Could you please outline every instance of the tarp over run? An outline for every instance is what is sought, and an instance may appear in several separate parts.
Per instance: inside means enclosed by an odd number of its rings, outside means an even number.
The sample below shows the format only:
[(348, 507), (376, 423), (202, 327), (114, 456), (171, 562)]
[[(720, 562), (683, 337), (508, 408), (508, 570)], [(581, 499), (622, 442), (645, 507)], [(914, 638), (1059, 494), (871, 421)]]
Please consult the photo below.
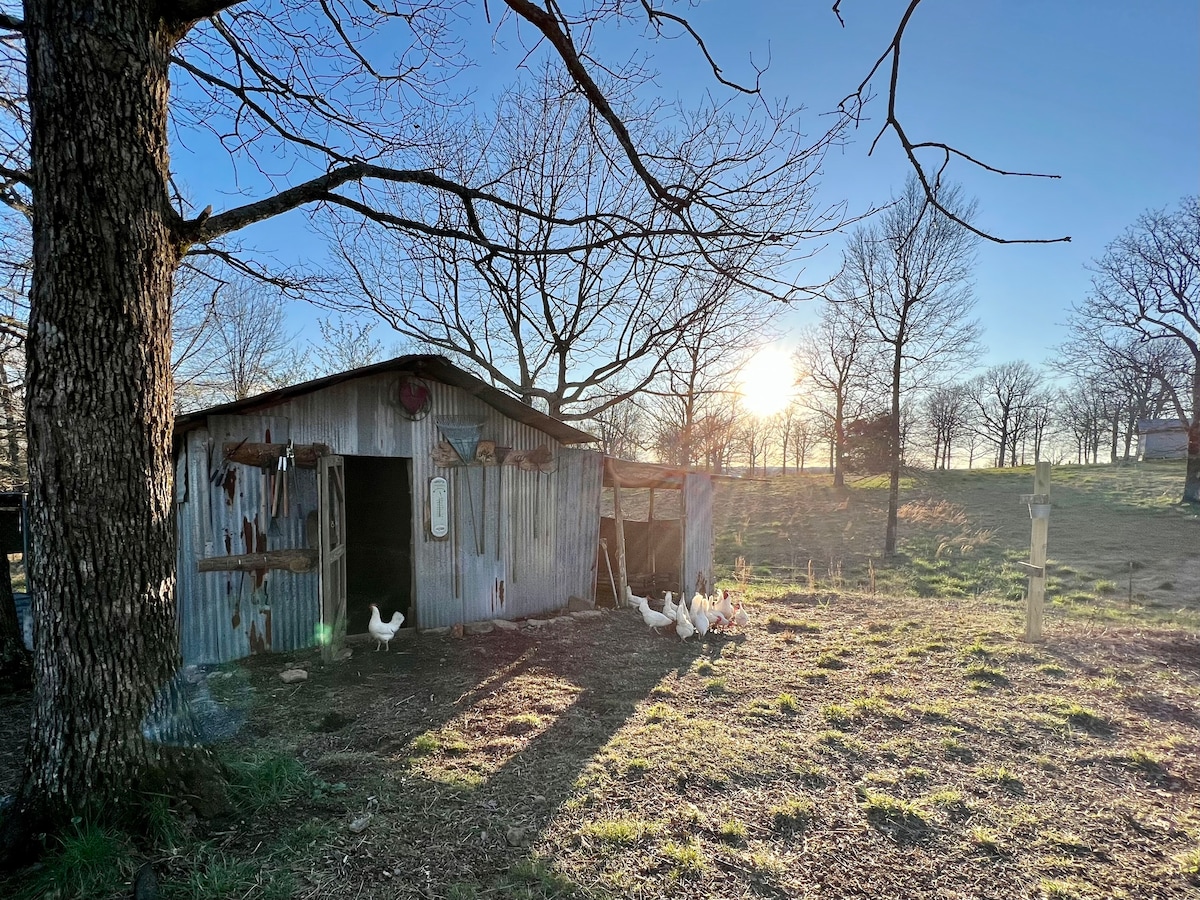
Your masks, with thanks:
[(618, 459), (614, 457), (607, 457), (604, 472), (604, 487), (613, 487), (618, 485), (614, 481), (614, 474), (621, 488), (682, 489), (687, 468)]

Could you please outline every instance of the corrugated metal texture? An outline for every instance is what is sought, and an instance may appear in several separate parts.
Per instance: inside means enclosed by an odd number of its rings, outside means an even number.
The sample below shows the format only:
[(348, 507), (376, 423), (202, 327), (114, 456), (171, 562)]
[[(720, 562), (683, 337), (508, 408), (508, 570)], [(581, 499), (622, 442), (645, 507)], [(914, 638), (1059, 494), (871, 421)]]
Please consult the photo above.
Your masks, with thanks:
[[(412, 423), (415, 597), (418, 627), (437, 627), (492, 617), (513, 618), (538, 614), (562, 606), (566, 598), (561, 591), (557, 560), (558, 474), (522, 471), (512, 466), (435, 468), (431, 455), (441, 437), (437, 424), (439, 416), (478, 416), (484, 423), (481, 438), (515, 450), (530, 450), (544, 444), (550, 449), (556, 465), (562, 461), (562, 447), (541, 431), (508, 418), (476, 398), (453, 386), (434, 383), (429, 416)], [(450, 539), (436, 542), (429, 535), (427, 519), (428, 481), (436, 474), (447, 478), (450, 489)], [(590, 568), (590, 559), (579, 564)]]
[(599, 510), (603, 479), (603, 454), (589, 450), (565, 448), (561, 451), (557, 474), (558, 531), (557, 557), (560, 594), (565, 598), (573, 595), (594, 601), (600, 521)]
[(288, 515), (281, 510), (272, 522), (264, 505), (265, 480), (260, 470), (232, 463), (219, 483), (211, 485), (210, 474), (218, 469), (226, 441), (286, 441), (289, 435), (288, 420), (282, 417), (230, 416), (211, 418), (209, 428), (189, 432), (177, 467), (185, 473), (186, 499), (177, 504), (178, 564), (177, 593), (181, 648), (185, 663), (222, 662), (262, 651), (295, 649), (313, 644), (319, 614), (317, 573), (294, 573), (276, 570), (198, 573), (197, 562), (204, 557), (307, 546), (306, 515), (316, 510), (316, 482), (313, 470), (295, 469), (290, 473)]
[(326, 443), (336, 453), (344, 455), (407, 457), (412, 455), (412, 423), (398, 411), (399, 373), (384, 373), (335, 384), (316, 392), (301, 395), (283, 402), (271, 410), (273, 414), (289, 417), (291, 424), (291, 437), (297, 443)]
[(597, 441), (596, 437), (539, 412), (450, 362), (444, 357), (429, 355), (408, 355), (269, 392), (242, 400), (178, 416), (175, 421), (176, 435), (204, 425), (210, 415), (257, 414), (273, 412), (286, 400), (328, 389), (346, 382), (390, 373), (409, 372), (419, 377), (460, 388), (464, 394), (477, 397), (507, 417), (534, 427), (558, 441), (566, 443), (589, 443)]
[(711, 478), (702, 474), (690, 473), (685, 476), (683, 493), (684, 525), (683, 569), (680, 587), (683, 593), (689, 595), (701, 587), (707, 592), (713, 589), (713, 484)]

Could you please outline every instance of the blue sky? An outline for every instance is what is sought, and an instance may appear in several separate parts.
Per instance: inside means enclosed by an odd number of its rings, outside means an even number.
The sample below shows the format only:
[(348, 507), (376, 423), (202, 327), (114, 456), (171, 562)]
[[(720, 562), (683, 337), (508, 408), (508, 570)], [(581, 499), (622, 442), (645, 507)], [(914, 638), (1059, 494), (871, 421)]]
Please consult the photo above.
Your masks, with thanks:
[[(924, 0), (911, 21), (902, 58), (899, 112), (912, 139), (945, 141), (998, 167), (1060, 174), (1062, 180), (1004, 178), (958, 165), (953, 174), (980, 203), (980, 225), (1006, 238), (1072, 236), (1072, 243), (1037, 246), (981, 246), (976, 278), (978, 309), (989, 351), (983, 363), (1020, 359), (1042, 363), (1059, 340), (1070, 305), (1089, 288), (1085, 264), (1147, 208), (1168, 206), (1200, 188), (1200, 5), (1193, 0), (1035, 2), (1031, 0)], [(886, 45), (906, 4), (900, 0), (849, 0), (841, 5), (846, 27), (841, 29), (826, 2), (744, 2), (705, 0), (689, 14), (729, 76), (751, 78), (750, 58), (771, 64), (762, 82), (765, 93), (807, 105), (815, 131), (824, 120), (817, 118), (853, 88)], [(908, 170), (894, 139), (886, 135), (872, 157), (865, 155), (878, 124), (868, 121), (847, 148), (832, 151), (822, 174), (820, 199), (826, 203), (848, 200), (852, 212), (882, 202), (902, 184)], [(699, 55), (683, 41), (646, 42), (627, 26), (602, 36), (602, 46), (620, 52), (637, 45), (651, 52), (662, 96), (690, 101), (698, 88), (718, 90)], [(320, 257), (323, 251), (303, 214), (292, 214), (241, 234), (242, 243), (283, 261)], [(516, 41), (506, 33), (497, 47), (478, 7), (479, 27), (470, 44), (479, 64), (474, 74), (480, 105), (515, 77)], [(176, 147), (175, 162), (196, 199), (219, 208), (239, 202), (216, 191), (224, 169)], [(837, 269), (840, 238), (833, 237), (804, 273), (814, 283)], [(812, 316), (812, 308), (801, 307), (783, 319), (792, 329)], [(297, 309), (292, 320), (301, 328), (314, 317), (310, 310)], [(882, 116), (882, 96), (874, 113)]]

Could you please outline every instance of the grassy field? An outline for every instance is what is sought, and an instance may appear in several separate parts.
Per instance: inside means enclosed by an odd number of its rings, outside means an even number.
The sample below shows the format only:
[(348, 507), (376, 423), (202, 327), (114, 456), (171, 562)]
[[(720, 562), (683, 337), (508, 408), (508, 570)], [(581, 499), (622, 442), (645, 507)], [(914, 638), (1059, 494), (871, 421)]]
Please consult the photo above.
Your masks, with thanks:
[[(0, 886), (0, 896), (122, 897), (138, 864), (154, 862), (165, 898), (617, 898), (1171, 898), (1195, 897), (1200, 889), (1200, 640), (1194, 616), (1198, 598), (1170, 562), (1196, 555), (1199, 524), (1168, 502), (1172, 474), (1166, 469), (1056, 472), (1051, 542), (1061, 584), (1043, 644), (1022, 645), (1019, 582), (1006, 573), (1029, 523), (1016, 499), (1032, 476), (965, 472), (911, 481), (905, 491), (904, 564), (879, 568), (876, 596), (858, 589), (877, 540), (879, 489), (860, 482), (838, 498), (810, 478), (722, 486), (721, 554), (746, 556), (760, 579), (770, 567), (816, 568), (814, 589), (760, 581), (751, 586), (747, 629), (686, 644), (648, 631), (635, 613), (459, 639), (423, 635), (325, 670), (314, 654), (251, 658), (208, 679), (216, 696), (246, 712), (245, 728), (218, 751), (231, 768), (233, 813), (201, 822), (163, 806), (151, 834), (134, 839), (80, 824), (40, 867)], [(1104, 563), (1115, 550), (1140, 553), (1132, 606)], [(15, 703), (0, 710), (0, 736), (17, 735), (26, 709)], [(292, 663), (308, 668), (308, 682), (284, 686), (276, 676)], [(0, 794), (13, 783), (15, 753), (0, 755)], [(1115, 522), (1130, 535), (1110, 542)]]
[[(902, 481), (898, 558), (887, 563), (881, 559), (887, 499), (885, 478), (855, 480), (843, 491), (834, 491), (828, 475), (790, 477), (757, 482), (718, 484), (716, 507), (718, 570), (731, 576), (736, 558), (745, 557), (753, 581), (867, 589), (870, 567), (876, 568), (876, 586), (880, 592), (929, 597), (984, 597), (1018, 599), (1024, 596), (1026, 580), (1015, 563), (1028, 559), (1030, 530), (1027, 507), (1018, 500), (1033, 489), (1032, 466), (1013, 469), (907, 473)], [(1178, 504), (1184, 473), (1182, 460), (1126, 466), (1065, 466), (1052, 470), (1048, 592), (1052, 618), (1071, 610), (1086, 616), (1173, 619), (1183, 610), (1200, 610), (1200, 514)], [(810, 559), (816, 585), (807, 583)]]

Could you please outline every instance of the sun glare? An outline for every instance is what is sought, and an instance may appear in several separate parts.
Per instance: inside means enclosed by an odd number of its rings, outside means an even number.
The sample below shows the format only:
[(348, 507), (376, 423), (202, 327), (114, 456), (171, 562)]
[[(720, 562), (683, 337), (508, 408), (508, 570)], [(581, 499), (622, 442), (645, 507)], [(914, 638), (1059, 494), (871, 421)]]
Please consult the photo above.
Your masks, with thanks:
[(793, 363), (789, 354), (777, 347), (767, 347), (755, 354), (741, 369), (738, 380), (743, 408), (755, 415), (764, 417), (773, 415), (783, 410), (792, 400), (795, 390), (795, 376)]

